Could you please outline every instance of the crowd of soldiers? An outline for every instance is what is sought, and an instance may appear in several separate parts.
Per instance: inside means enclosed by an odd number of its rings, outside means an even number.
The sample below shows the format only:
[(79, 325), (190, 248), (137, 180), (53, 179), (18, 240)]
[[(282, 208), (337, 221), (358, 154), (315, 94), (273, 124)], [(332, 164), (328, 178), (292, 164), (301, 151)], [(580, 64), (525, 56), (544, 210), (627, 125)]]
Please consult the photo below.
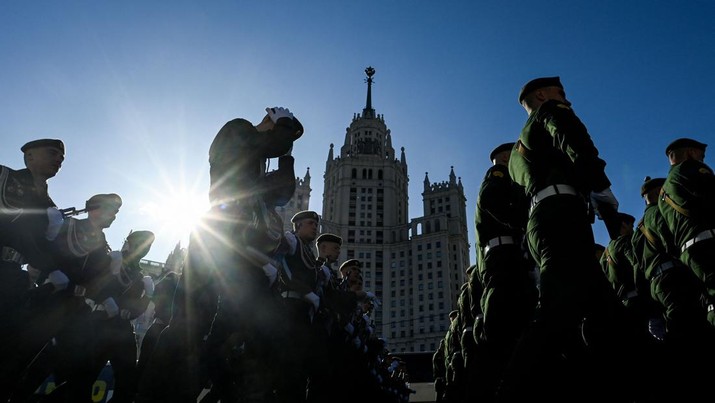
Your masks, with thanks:
[[(646, 178), (638, 191), (646, 206), (641, 219), (620, 211), (598, 152), (586, 128), (573, 111), (558, 76), (533, 79), (521, 89), (518, 100), (529, 116), (517, 142), (498, 145), (489, 156), (492, 163), (482, 182), (476, 208), (477, 264), (469, 267), (456, 310), (450, 313), (450, 326), (433, 357), (436, 402), (659, 402), (694, 401), (708, 395), (715, 341), (715, 182), (713, 170), (704, 163), (706, 145), (692, 138), (677, 138), (664, 151), (670, 169), (666, 178)], [(597, 217), (604, 221), (611, 241), (606, 245), (596, 245), (591, 227)]]
[[(58, 173), (64, 160), (65, 144), (59, 139), (32, 140), (22, 147), (26, 169), (16, 170), (0, 165), (0, 323), (0, 357), (0, 402), (92, 402), (93, 383), (108, 361), (115, 377), (111, 402), (302, 402), (355, 401), (406, 402), (411, 392), (406, 364), (387, 350), (385, 341), (377, 337), (371, 316), (379, 299), (363, 288), (360, 260), (350, 259), (337, 266), (343, 239), (331, 233), (318, 234), (320, 218), (315, 211), (302, 211), (292, 216), (293, 231), (283, 232), (283, 221), (274, 209), (289, 202), (295, 190), (293, 144), (304, 132), (301, 124), (286, 107), (266, 108), (265, 118), (256, 126), (241, 118), (228, 121), (217, 134), (209, 150), (211, 207), (193, 232), (180, 273), (168, 272), (157, 280), (143, 274), (139, 261), (148, 253), (155, 237), (151, 231), (131, 231), (120, 251), (111, 251), (103, 232), (115, 221), (123, 201), (118, 194), (99, 194), (88, 198), (84, 209), (58, 209), (48, 194), (48, 180)], [(153, 301), (155, 316), (138, 349), (132, 321), (144, 313)], [(53, 376), (57, 387), (44, 397), (34, 393), (47, 376)], [(267, 161), (278, 157), (278, 169), (268, 171)]]

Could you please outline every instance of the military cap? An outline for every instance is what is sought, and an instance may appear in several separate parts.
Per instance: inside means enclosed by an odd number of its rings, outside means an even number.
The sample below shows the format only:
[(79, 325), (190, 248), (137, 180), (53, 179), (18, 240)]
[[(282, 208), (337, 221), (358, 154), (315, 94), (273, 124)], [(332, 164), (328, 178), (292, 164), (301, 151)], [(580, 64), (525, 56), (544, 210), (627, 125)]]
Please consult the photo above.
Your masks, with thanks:
[(339, 269), (340, 273), (352, 267), (355, 267), (360, 268), (361, 264), (359, 260), (355, 259), (350, 259), (341, 264), (341, 265)]
[(27, 143), (22, 146), (21, 150), (23, 153), (30, 149), (42, 147), (53, 147), (61, 150), (64, 155), (65, 149), (64, 143), (60, 140), (56, 139), (37, 139), (39, 140), (34, 140)]
[(707, 144), (701, 143), (693, 139), (687, 138), (679, 138), (669, 144), (666, 148), (665, 152), (666, 156), (672, 151), (677, 149), (689, 147), (689, 148), (693, 148), (705, 151)]
[(490, 161), (495, 159), (495, 156), (500, 153), (504, 151), (509, 151), (513, 148), (515, 143), (513, 142), (509, 142), (511, 143), (505, 143), (498, 146), (494, 149), (491, 152), (489, 157)]
[(130, 243), (135, 247), (132, 251), (132, 257), (135, 259), (140, 259), (144, 257), (149, 251), (155, 239), (155, 236), (153, 232), (145, 230), (139, 231), (133, 231), (127, 236), (126, 241)]
[(641, 188), (640, 193), (641, 197), (653, 189), (658, 187), (662, 187), (665, 181), (665, 178), (652, 178), (647, 175)]
[(294, 223), (306, 219), (313, 219), (318, 222), (320, 221), (319, 217), (317, 213), (313, 211), (304, 210), (297, 213), (291, 218), (291, 222)]
[(87, 211), (88, 211), (103, 207), (113, 207), (119, 209), (122, 204), (122, 200), (120, 196), (116, 194), (112, 193), (113, 194), (98, 194), (93, 196), (86, 201), (85, 207)]
[(621, 212), (618, 212), (618, 215), (622, 222), (626, 222), (631, 224), (632, 226), (634, 222), (635, 224), (636, 219), (635, 217), (629, 214)]
[(342, 244), (342, 238), (334, 234), (328, 233), (323, 233), (317, 237), (316, 242), (318, 244), (325, 242), (331, 242), (336, 243), (340, 245)]
[(526, 96), (530, 93), (538, 89), (553, 86), (558, 87), (563, 89), (563, 86), (560, 81), (560, 77), (556, 76), (557, 77), (547, 77), (537, 78), (530, 81), (523, 86), (519, 93), (518, 100), (520, 104)]

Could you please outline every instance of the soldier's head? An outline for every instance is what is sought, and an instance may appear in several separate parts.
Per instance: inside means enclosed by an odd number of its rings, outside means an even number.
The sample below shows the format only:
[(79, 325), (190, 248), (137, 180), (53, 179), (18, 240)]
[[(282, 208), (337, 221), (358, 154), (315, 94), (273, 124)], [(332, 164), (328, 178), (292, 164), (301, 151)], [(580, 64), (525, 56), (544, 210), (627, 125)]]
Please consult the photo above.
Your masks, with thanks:
[(64, 160), (65, 152), (65, 148), (64, 144), (61, 140), (53, 139), (38, 139), (25, 144), (20, 148), (24, 155), (24, 162), (26, 166), (35, 178), (46, 180), (55, 176), (59, 171)]
[(320, 219), (317, 213), (313, 211), (304, 210), (297, 213), (291, 218), (291, 220), (295, 234), (304, 241), (310, 242), (316, 239), (318, 231), (318, 226)]
[(349, 259), (341, 264), (339, 270), (342, 278), (348, 278), (352, 273), (356, 273), (361, 274), (361, 262), (356, 259)]
[(118, 212), (122, 204), (122, 200), (119, 195), (113, 193), (109, 194), (97, 194), (88, 199), (85, 204), (85, 208), (88, 213), (88, 217), (91, 223), (97, 228), (102, 229), (109, 228), (115, 219)]
[(550, 100), (556, 100), (568, 106), (572, 105), (566, 98), (564, 88), (560, 81), (560, 79), (557, 75), (556, 77), (545, 77), (533, 79), (524, 85), (520, 91), (518, 98), (519, 102), (529, 115), (544, 103)]
[(619, 212), (618, 215), (621, 221), (621, 225), (620, 234), (623, 235), (628, 235), (633, 233), (633, 228), (635, 221), (635, 217), (627, 213)]
[(130, 261), (137, 261), (145, 257), (148, 253), (155, 239), (154, 232), (143, 230), (141, 231), (132, 231), (127, 237), (122, 248), (122, 251), (124, 258)]
[(665, 178), (651, 178), (650, 176), (646, 176), (643, 184), (641, 187), (640, 194), (643, 199), (647, 205), (657, 203), (660, 191), (664, 182), (665, 182)]
[(502, 144), (493, 149), (490, 154), (490, 160), (493, 165), (501, 165), (508, 166), (511, 151), (515, 144), (514, 142)]
[(318, 256), (326, 259), (327, 264), (329, 265), (337, 261), (341, 250), (342, 238), (334, 234), (324, 233), (319, 236), (316, 240), (316, 244)]
[(690, 160), (690, 159), (703, 162), (705, 157), (705, 150), (708, 144), (701, 143), (693, 139), (687, 138), (679, 138), (669, 144), (666, 148), (665, 152), (671, 166), (679, 164), (686, 160)]

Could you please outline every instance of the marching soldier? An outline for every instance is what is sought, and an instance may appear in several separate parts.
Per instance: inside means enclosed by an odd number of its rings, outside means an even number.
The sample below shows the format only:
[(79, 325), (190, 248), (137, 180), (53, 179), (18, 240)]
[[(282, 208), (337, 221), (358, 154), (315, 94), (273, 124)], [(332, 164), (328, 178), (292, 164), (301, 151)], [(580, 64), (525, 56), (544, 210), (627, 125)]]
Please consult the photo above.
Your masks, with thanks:
[(445, 342), (443, 337), (440, 341), (437, 349), (433, 355), (432, 360), (432, 368), (435, 392), (435, 402), (440, 403), (444, 401), (445, 389), (446, 389), (445, 380), (446, 375), (445, 356)]
[[(44, 314), (42, 320), (47, 326), (44, 342), (48, 343), (40, 358), (44, 358), (49, 353), (56, 355), (56, 359), (47, 370), (54, 370), (55, 379), (61, 386), (52, 392), (54, 400), (61, 396), (70, 401), (86, 402), (91, 400), (91, 388), (97, 376), (94, 361), (95, 333), (90, 319), (91, 309), (85, 302), (86, 298), (103, 307), (108, 306), (110, 311), (114, 305), (100, 294), (111, 277), (111, 270), (119, 270), (121, 263), (121, 253), (111, 251), (103, 231), (110, 227), (115, 220), (122, 203), (121, 197), (114, 193), (94, 195), (86, 201), (84, 210), (88, 215), (86, 219), (71, 217), (62, 220), (60, 227), (53, 235), (48, 234), (58, 263), (67, 277), (69, 286), (66, 291), (50, 295), (45, 303), (54, 307), (52, 314)], [(46, 283), (35, 291), (39, 295), (48, 288)], [(40, 384), (31, 384), (30, 394)], [(36, 380), (42, 382), (47, 374)], [(53, 335), (56, 343), (49, 343)], [(44, 368), (32, 368), (41, 372)], [(42, 296), (33, 296), (38, 300)]]
[(312, 336), (311, 324), (321, 304), (321, 299), (317, 294), (317, 277), (318, 263), (313, 251), (312, 242), (317, 238), (319, 221), (319, 215), (313, 211), (302, 211), (297, 213), (292, 217), (293, 231), (285, 233), (285, 239), (288, 245), (288, 250), (285, 256), (286, 263), (281, 274), (281, 293), (285, 318), (288, 327), (286, 335), (287, 339), (285, 343), (286, 349), (282, 358), (284, 371), (282, 384), (278, 391), (279, 397), (282, 401), (301, 402), (305, 401), (308, 376), (309, 372), (308, 362), (311, 356), (311, 351), (314, 346)]
[[(693, 399), (701, 393), (696, 377), (686, 369), (693, 366), (688, 364), (704, 353), (712, 343), (712, 329), (706, 319), (706, 312), (703, 303), (704, 287), (692, 271), (678, 259), (679, 249), (676, 245), (667, 224), (658, 207), (658, 200), (665, 178), (647, 178), (639, 191), (646, 204), (644, 213), (633, 236), (634, 255), (637, 260), (637, 268), (648, 283), (648, 293), (659, 309), (660, 315), (650, 320), (649, 331), (657, 338), (664, 341), (664, 350), (654, 359), (662, 361), (657, 364), (667, 371), (664, 375), (670, 381), (665, 385), (659, 384), (654, 391), (666, 401), (685, 399), (689, 392)], [(665, 329), (660, 329), (660, 321), (665, 321)]]
[(152, 279), (144, 274), (139, 263), (150, 250), (155, 238), (151, 231), (132, 231), (127, 237), (121, 250), (122, 262), (120, 270), (116, 273), (111, 273), (110, 281), (100, 293), (104, 298), (103, 306), (106, 316), (93, 322), (96, 335), (96, 349), (94, 373), (96, 378), (108, 360), (111, 364), (114, 376), (114, 392), (109, 402), (118, 403), (133, 403), (136, 388), (137, 376), (136, 362), (137, 356), (136, 338), (132, 321), (145, 312), (153, 294), (154, 286)]
[[(27, 349), (21, 346), (29, 341), (18, 333), (28, 328), (28, 311), (22, 306), (28, 289), (29, 281), (27, 272), (22, 270), (22, 264), (29, 263), (34, 269), (41, 270), (43, 278), (52, 272), (50, 279), (58, 291), (66, 288), (68, 282), (66, 276), (57, 267), (50, 250), (49, 244), (45, 237), (49, 222), (48, 209), (57, 208), (49, 195), (47, 181), (52, 178), (59, 172), (65, 157), (65, 145), (60, 139), (41, 139), (28, 142), (20, 148), (24, 156), (25, 169), (16, 170), (0, 165), (0, 321), (3, 325), (0, 334), (1, 355), (3, 359), (0, 369), (0, 400), (6, 400), (19, 375), (18, 368), (22, 368), (37, 351), (30, 351), (27, 357)], [(30, 349), (34, 346), (36, 339), (32, 339)]]
[(480, 303), (483, 314), (483, 328), (478, 340), (481, 354), (477, 364), (476, 389), (483, 401), (490, 401), (494, 399), (500, 376), (506, 366), (514, 346), (533, 318), (538, 296), (536, 285), (530, 276), (531, 264), (521, 246), (528, 213), (528, 200), (522, 188), (514, 183), (509, 175), (508, 164), (514, 143), (506, 143), (498, 146), (491, 152), (489, 157), (493, 165), (487, 172), (480, 188), (475, 215), (475, 222), (479, 264), (477, 269), (484, 289)]
[(708, 320), (715, 326), (715, 215), (713, 208), (715, 204), (715, 177), (711, 168), (704, 163), (706, 144), (687, 138), (681, 138), (670, 143), (665, 151), (671, 166), (669, 173), (662, 187), (658, 207), (666, 222), (676, 245), (679, 249), (680, 260), (691, 268), (704, 284), (708, 294), (707, 309)]
[[(279, 310), (273, 293), (279, 269), (271, 262), (282, 239), (282, 221), (273, 208), (288, 203), (295, 189), (294, 161), (290, 154), (293, 144), (303, 133), (303, 126), (286, 107), (266, 108), (266, 115), (257, 126), (244, 119), (232, 119), (220, 129), (209, 150), (210, 176), (211, 187), (209, 197), (212, 207), (190, 239), (186, 262), (176, 290), (171, 323), (162, 333), (140, 385), (139, 402), (171, 402), (196, 399), (202, 389), (207, 386), (209, 369), (204, 365), (206, 361), (222, 367), (212, 369), (213, 387), (224, 389), (222, 399), (236, 399), (236, 392), (247, 402), (270, 400), (273, 394), (272, 377), (276, 374), (274, 358), (275, 354)], [(266, 161), (271, 158), (278, 158), (278, 169), (266, 173)], [(162, 369), (167, 367), (175, 368), (171, 378)], [(221, 357), (207, 360), (207, 354)], [(210, 330), (211, 338), (203, 343)]]
[(338, 271), (332, 268), (339, 256), (343, 239), (334, 234), (324, 233), (316, 238), (317, 262), (323, 262), (317, 273), (317, 293), (322, 302), (313, 326), (315, 347), (314, 356), (310, 370), (310, 385), (306, 401), (313, 402), (331, 401), (341, 391), (338, 389), (341, 378), (336, 376), (342, 362), (338, 359), (342, 345), (336, 337), (341, 310), (340, 305), (341, 294), (345, 294), (339, 288)]
[[(509, 159), (509, 173), (513, 180), (524, 188), (531, 202), (526, 231), (530, 252), (539, 267), (540, 307), (537, 320), (515, 352), (502, 395), (506, 401), (521, 401), (534, 398), (535, 392), (547, 400), (562, 400), (574, 393), (593, 394), (607, 400), (615, 396), (618, 382), (609, 384), (613, 389), (603, 387), (595, 373), (590, 373), (596, 366), (587, 362), (591, 359), (606, 359), (612, 351), (616, 329), (611, 321), (620, 305), (604, 277), (594, 256), (594, 237), (585, 200), (590, 199), (597, 216), (603, 220), (614, 238), (613, 219), (618, 203), (610, 188), (611, 184), (605, 172), (605, 162), (601, 159), (585, 126), (573, 111), (558, 76), (533, 79), (521, 89), (518, 100), (529, 116)], [(589, 349), (584, 352), (581, 327), (584, 321), (606, 339), (589, 342)], [(614, 376), (617, 381), (626, 377)]]

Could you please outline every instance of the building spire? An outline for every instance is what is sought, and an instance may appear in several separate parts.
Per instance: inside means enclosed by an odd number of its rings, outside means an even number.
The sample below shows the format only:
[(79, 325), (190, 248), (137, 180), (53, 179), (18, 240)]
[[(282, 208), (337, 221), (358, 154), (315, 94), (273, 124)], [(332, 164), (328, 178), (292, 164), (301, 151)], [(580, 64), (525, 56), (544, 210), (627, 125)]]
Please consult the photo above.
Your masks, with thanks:
[(373, 81), (372, 77), (375, 73), (375, 69), (370, 66), (364, 70), (368, 78), (364, 80), (368, 83), (367, 94), (366, 106), (363, 112), (363, 118), (375, 118), (375, 111), (372, 107), (371, 96), (371, 88)]

